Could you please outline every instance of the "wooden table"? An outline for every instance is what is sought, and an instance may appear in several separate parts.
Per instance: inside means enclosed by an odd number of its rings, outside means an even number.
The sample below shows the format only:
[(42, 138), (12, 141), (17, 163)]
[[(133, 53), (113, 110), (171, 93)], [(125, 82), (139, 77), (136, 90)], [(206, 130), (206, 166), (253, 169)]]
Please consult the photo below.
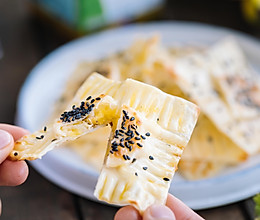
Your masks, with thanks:
[[(14, 123), (17, 96), (22, 85), (27, 75), (30, 71), (43, 57), (56, 48), (70, 40), (45, 25), (36, 21), (29, 11), (26, 2), (22, 0), (2, 0), (0, 3), (0, 42), (4, 52), (4, 56), (0, 61), (0, 122), (10, 123)], [(18, 187), (0, 187), (0, 194), (3, 204), (3, 212), (1, 219), (5, 220), (22, 219), (31, 220), (44, 219), (82, 220), (93, 219), (97, 220), (102, 219), (112, 219), (117, 209), (117, 208), (104, 205), (87, 200), (71, 193), (53, 184), (47, 180), (30, 167), (30, 174), (26, 183)], [(202, 0), (179, 0), (171, 1), (169, 0), (162, 14), (156, 19), (183, 20), (187, 20), (198, 21), (206, 23), (220, 25), (243, 31), (260, 38), (259, 30), (249, 28), (241, 16), (239, 1), (223, 0), (214, 1)], [(198, 213), (207, 219), (227, 219), (232, 220), (249, 219), (253, 219), (253, 202), (251, 198), (234, 204), (206, 210), (199, 210)]]

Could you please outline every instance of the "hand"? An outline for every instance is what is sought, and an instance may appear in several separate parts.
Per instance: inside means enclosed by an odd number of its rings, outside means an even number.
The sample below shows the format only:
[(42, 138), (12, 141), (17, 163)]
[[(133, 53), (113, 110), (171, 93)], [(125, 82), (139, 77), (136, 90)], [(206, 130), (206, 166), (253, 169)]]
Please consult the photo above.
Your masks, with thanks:
[[(27, 134), (29, 132), (25, 130), (16, 126), (9, 125), (5, 124), (0, 124), (0, 186), (14, 186), (22, 184), (26, 179), (28, 175), (28, 167), (25, 161), (11, 161), (7, 159), (6, 159), (13, 148), (14, 146), (14, 141), (18, 140), (21, 137)], [(1, 213), (1, 200), (0, 202), (0, 215)]]
[(133, 207), (131, 206), (127, 206), (120, 209), (116, 214), (114, 220), (168, 220), (202, 220), (203, 218), (201, 217), (192, 210), (182, 202), (178, 199), (170, 194), (169, 194), (167, 199), (166, 206), (162, 205), (153, 205), (148, 208), (145, 211), (142, 218), (138, 211)]

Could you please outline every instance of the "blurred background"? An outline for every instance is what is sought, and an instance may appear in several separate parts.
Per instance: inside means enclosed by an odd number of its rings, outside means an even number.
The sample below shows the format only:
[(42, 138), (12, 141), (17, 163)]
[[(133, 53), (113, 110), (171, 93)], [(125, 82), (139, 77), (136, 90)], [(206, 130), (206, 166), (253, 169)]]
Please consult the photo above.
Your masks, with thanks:
[[(0, 7), (0, 122), (13, 124), (15, 119), (16, 101), (21, 87), (31, 69), (44, 57), (58, 47), (75, 38), (111, 28), (131, 23), (138, 22), (166, 20), (181, 21), (195, 21), (235, 29), (259, 38), (260, 34), (260, 1), (254, 0), (219, 0), (215, 1), (209, 0), (158, 0), (138, 1), (129, 0), (123, 1), (115, 0), (13, 0), (0, 0)], [(68, 193), (50, 183), (30, 168), (30, 181), (19, 187), (13, 189), (5, 187), (0, 189), (0, 195), (3, 201), (4, 214), (1, 219), (105, 219), (101, 216), (112, 217), (117, 208), (103, 208), (103, 215), (96, 210), (92, 209), (96, 204)], [(221, 212), (225, 214), (223, 219), (252, 219), (252, 208), (247, 209), (252, 203), (251, 199), (234, 205), (222, 207)], [(219, 208), (201, 212), (205, 217), (209, 213), (219, 212)], [(27, 198), (26, 202), (27, 209), (24, 209), (25, 205), (23, 198)]]
[[(0, 86), (1, 90), (0, 97), (1, 102), (0, 107), (1, 111), (0, 116), (0, 122), (14, 123), (15, 103), (21, 85), (32, 68), (45, 56), (56, 48), (69, 41), (80, 36), (113, 27), (133, 22), (161, 20), (176, 20), (193, 21), (222, 26), (242, 31), (250, 34), (256, 37), (260, 37), (260, 29), (257, 24), (259, 14), (257, 8), (257, 1), (245, 0), (220, 0), (216, 1), (204, 0), (171, 0), (166, 1), (158, 0), (143, 1), (143, 3), (136, 2), (132, 8), (125, 7), (128, 1), (118, 4), (121, 1), (111, 0), (107, 1), (91, 0), (74, 0), (69, 1), (53, 0), (15, 0), (11, 1), (5, 0), (0, 0), (0, 71), (1, 77)], [(104, 7), (101, 11), (102, 2), (107, 2)], [(8, 109), (8, 111), (3, 111), (3, 109)]]

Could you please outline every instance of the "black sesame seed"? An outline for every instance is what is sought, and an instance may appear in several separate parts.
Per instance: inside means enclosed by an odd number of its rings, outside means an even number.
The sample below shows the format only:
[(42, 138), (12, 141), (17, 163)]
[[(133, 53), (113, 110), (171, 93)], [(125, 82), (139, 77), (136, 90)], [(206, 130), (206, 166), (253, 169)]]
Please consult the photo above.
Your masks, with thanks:
[(131, 117), (130, 120), (130, 121), (134, 121), (135, 119), (135, 117)]
[(159, 118), (157, 118), (157, 121), (159, 121)]
[(141, 137), (144, 141), (146, 138), (146, 137), (142, 135), (141, 136)]
[(125, 155), (123, 155), (123, 159), (126, 160), (127, 160), (127, 156)]
[(135, 176), (138, 176), (137, 172), (135, 172)]
[(115, 132), (116, 137), (117, 135), (118, 137), (119, 132), (117, 129)]
[(131, 160), (131, 159), (127, 154), (126, 156), (127, 160)]
[(18, 152), (14, 152), (14, 156), (18, 156)]
[(121, 143), (118, 145), (121, 146), (122, 148), (126, 147)]
[(53, 142), (57, 140), (56, 138), (55, 138), (50, 141)]
[(47, 131), (47, 127), (45, 125), (43, 130), (44, 130), (45, 133)]
[(124, 131), (120, 129), (119, 131), (120, 133), (124, 133)]
[(121, 126), (122, 129), (125, 130), (126, 130), (126, 127), (125, 126)]
[(112, 144), (112, 146), (117, 146), (118, 145), (116, 141), (113, 141)]
[(113, 154), (113, 152), (114, 151), (110, 150), (110, 153)]
[(129, 117), (129, 116), (127, 115), (125, 116), (128, 121)]
[(135, 130), (137, 128), (133, 125), (131, 125), (131, 128)]
[(128, 141), (132, 138), (130, 137), (128, 137), (124, 140)]
[(123, 109), (123, 113), (126, 117), (127, 116), (127, 112), (124, 110)]
[(121, 137), (120, 142), (123, 142), (124, 140), (124, 138), (122, 138)]
[(91, 104), (90, 107), (93, 108), (96, 106), (93, 104)]
[(147, 170), (149, 168), (147, 167), (143, 167), (143, 170)]
[(96, 98), (97, 101), (102, 99), (99, 97)]
[(129, 139), (128, 143), (133, 144), (134, 144), (134, 141), (130, 140)]
[(150, 133), (148, 132), (144, 135), (149, 136), (150, 136)]
[(90, 102), (91, 104), (94, 103), (95, 99), (92, 99)]
[(90, 100), (92, 97), (93, 96), (89, 96), (86, 100)]
[(128, 150), (129, 148), (129, 151), (132, 151), (132, 146), (129, 146)]
[(128, 142), (123, 143), (125, 144), (125, 147), (129, 148), (129, 146)]
[(149, 156), (150, 161), (151, 160), (154, 160), (153, 156)]
[(143, 147), (143, 145), (139, 143), (136, 144), (140, 147)]
[(133, 164), (136, 160), (136, 158), (133, 158), (132, 162)]
[(139, 132), (135, 131), (136, 135), (140, 136), (138, 135), (140, 135)]
[(170, 181), (170, 179), (165, 177), (162, 179), (165, 181)]
[(135, 137), (135, 140), (141, 140), (141, 138), (139, 137)]

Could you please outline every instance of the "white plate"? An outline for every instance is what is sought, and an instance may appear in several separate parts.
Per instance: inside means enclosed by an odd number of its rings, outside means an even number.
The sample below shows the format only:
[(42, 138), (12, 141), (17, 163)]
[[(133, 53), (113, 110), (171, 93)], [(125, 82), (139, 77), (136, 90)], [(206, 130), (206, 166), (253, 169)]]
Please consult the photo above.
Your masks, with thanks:
[[(231, 35), (235, 36), (253, 67), (260, 70), (260, 46), (259, 42), (248, 36), (231, 30), (196, 23), (178, 22), (158, 22), (152, 23), (132, 25), (116, 29), (106, 31), (93, 35), (81, 38), (65, 45), (53, 52), (44, 59), (32, 70), (23, 87), (20, 94), (18, 104), (17, 121), (19, 125), (33, 131), (41, 127), (44, 121), (50, 113), (52, 105), (61, 92), (64, 83), (67, 77), (76, 67), (79, 62), (85, 60), (94, 60), (128, 47), (137, 37), (148, 37), (158, 33), (161, 35), (163, 44), (167, 46), (182, 45), (209, 45), (227, 36)], [(213, 178), (196, 181), (187, 181), (177, 174), (174, 178), (170, 191), (193, 209), (203, 209), (222, 205), (238, 201), (244, 199), (253, 195), (260, 191), (260, 156), (258, 155), (240, 166), (228, 169), (227, 171)], [(84, 163), (78, 156), (66, 149), (59, 149), (48, 153), (42, 160), (36, 160), (31, 163), (37, 170), (49, 180), (66, 189), (89, 199), (96, 200), (93, 195), (93, 191), (97, 180), (98, 174)]]

